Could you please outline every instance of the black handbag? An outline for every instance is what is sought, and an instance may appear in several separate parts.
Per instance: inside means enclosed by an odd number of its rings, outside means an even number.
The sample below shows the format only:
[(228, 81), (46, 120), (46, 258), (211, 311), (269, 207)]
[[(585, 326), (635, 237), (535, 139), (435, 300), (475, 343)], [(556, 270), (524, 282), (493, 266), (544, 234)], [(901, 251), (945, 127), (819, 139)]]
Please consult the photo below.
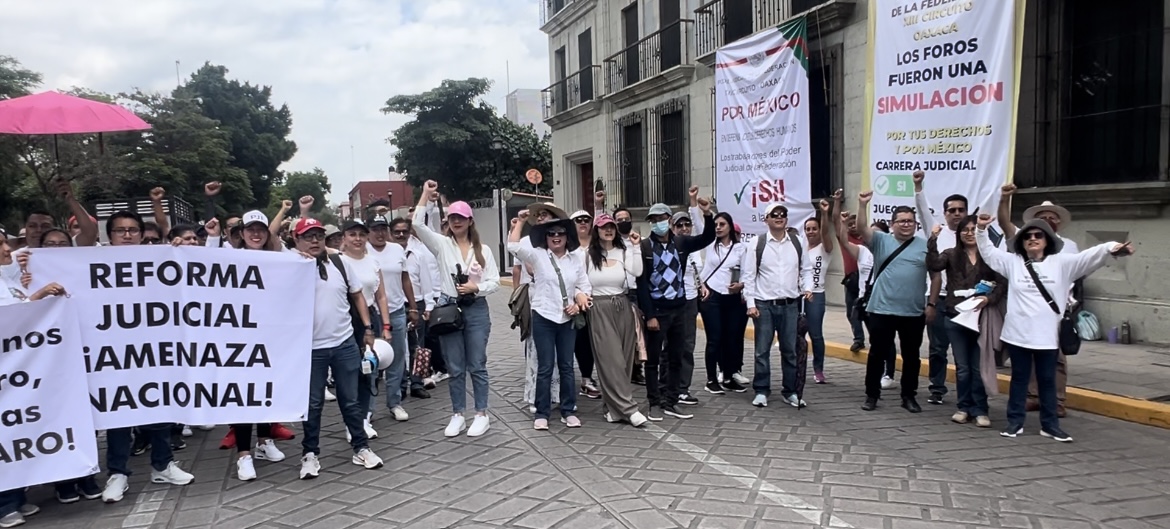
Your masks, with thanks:
[(865, 295), (856, 301), (853, 308), (854, 312), (853, 317), (859, 321), (865, 322), (868, 321), (867, 310), (869, 298), (871, 297), (874, 285), (882, 273), (892, 261), (910, 245), (914, 239), (912, 238), (904, 242), (892, 253), (886, 258), (876, 270), (872, 269), (866, 283), (867, 287)]
[(1034, 283), (1039, 290), (1042, 296), (1053, 312), (1061, 316), (1059, 327), (1058, 340), (1059, 349), (1066, 356), (1072, 356), (1078, 354), (1082, 341), (1076, 326), (1076, 318), (1072, 311), (1062, 312), (1042, 283), (1037, 273), (1034, 269), (1032, 260), (1027, 260), (1025, 265)]
[(457, 332), (462, 330), (464, 326), (462, 311), (458, 303), (450, 303), (436, 307), (431, 311), (427, 329), (429, 334), (440, 336)]

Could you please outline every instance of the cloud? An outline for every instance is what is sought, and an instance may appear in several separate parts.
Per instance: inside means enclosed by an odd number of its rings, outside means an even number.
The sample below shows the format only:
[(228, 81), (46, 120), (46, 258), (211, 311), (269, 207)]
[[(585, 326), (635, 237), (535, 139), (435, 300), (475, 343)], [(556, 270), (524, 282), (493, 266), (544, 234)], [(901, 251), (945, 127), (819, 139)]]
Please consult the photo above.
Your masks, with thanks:
[(226, 66), (234, 79), (272, 86), (275, 104), (287, 103), (292, 111), (298, 154), (281, 169), (305, 170), (320, 166), (331, 178), (334, 200), (341, 201), (356, 180), (384, 179), (394, 148), (384, 140), (409, 117), (383, 114), (379, 110), (390, 96), (428, 91), (444, 79), (486, 77), (496, 82), (486, 100), (503, 110), (506, 91), (505, 71), (510, 70), (511, 88), (543, 88), (549, 85), (547, 39), (539, 30), (537, 3), (530, 0), (173, 0), (165, 1), (117, 0), (55, 0), (47, 2), (6, 2), (0, 48), (45, 77), (44, 89), (67, 89), (77, 85), (109, 93), (141, 88), (168, 92), (176, 83), (175, 60), (184, 78), (206, 61)]

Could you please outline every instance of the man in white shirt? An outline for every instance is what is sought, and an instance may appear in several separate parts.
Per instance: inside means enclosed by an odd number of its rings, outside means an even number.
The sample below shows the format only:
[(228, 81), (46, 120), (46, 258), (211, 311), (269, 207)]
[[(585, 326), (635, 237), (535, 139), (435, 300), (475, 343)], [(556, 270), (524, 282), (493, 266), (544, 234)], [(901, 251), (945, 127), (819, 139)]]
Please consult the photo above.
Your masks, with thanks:
[(770, 355), (773, 339), (779, 340), (782, 367), (782, 396), (787, 403), (800, 408), (806, 404), (796, 395), (795, 386), (797, 371), (796, 355), (797, 329), (801, 298), (811, 299), (812, 264), (803, 258), (803, 245), (796, 230), (788, 228), (788, 210), (782, 203), (774, 203), (767, 206), (763, 213), (770, 233), (759, 236), (744, 255), (743, 271), (744, 295), (748, 314), (755, 322), (755, 366), (752, 384), (755, 395), (752, 405), (765, 408), (770, 391)]
[(352, 463), (370, 469), (380, 468), (384, 463), (369, 449), (358, 392), (362, 356), (355, 340), (351, 306), (355, 309), (365, 329), (363, 339), (365, 348), (373, 345), (375, 333), (361, 286), (353, 269), (338, 256), (329, 254), (325, 245), (325, 229), (318, 220), (311, 218), (300, 218), (293, 227), (297, 250), (305, 257), (315, 259), (320, 279), (315, 281), (309, 403), (308, 415), (304, 423), (300, 479), (312, 479), (318, 477), (321, 466), (318, 458), (321, 420), (327, 379), (331, 372), (334, 381), (338, 405), (350, 436), (353, 452)]

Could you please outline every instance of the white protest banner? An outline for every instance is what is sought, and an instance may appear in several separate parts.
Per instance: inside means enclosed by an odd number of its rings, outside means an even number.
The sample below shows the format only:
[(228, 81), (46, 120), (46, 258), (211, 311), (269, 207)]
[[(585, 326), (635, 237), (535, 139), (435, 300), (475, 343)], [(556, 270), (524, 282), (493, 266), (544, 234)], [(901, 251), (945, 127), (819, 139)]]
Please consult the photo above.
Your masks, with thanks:
[(76, 302), (65, 298), (49, 298), (45, 300), (0, 307), (0, 491), (86, 476), (99, 471), (97, 443), (92, 416), (87, 409), (88, 396), (81, 340), (74, 309)]
[(789, 210), (789, 225), (797, 227), (815, 213), (811, 203), (811, 160), (809, 152), (808, 67), (805, 18), (801, 17), (779, 27), (733, 43), (717, 50), (715, 69), (716, 199), (720, 210), (729, 213), (746, 234), (761, 234), (768, 231), (762, 214), (769, 203), (782, 202)]
[(54, 281), (64, 286), (76, 302), (95, 426), (102, 429), (160, 423), (215, 424), (301, 421), (307, 410), (316, 269), (314, 263), (294, 254), (195, 247), (133, 246), (33, 250), (29, 266), (35, 283)]
[(870, 219), (889, 219), (895, 206), (915, 206), (912, 173), (920, 169), (927, 173), (923, 192), (936, 217), (940, 217), (944, 199), (951, 194), (961, 194), (969, 199), (968, 211), (996, 212), (1002, 184), (1011, 180), (1014, 163), (1015, 127), (1024, 13), (1024, 0), (986, 1), (870, 0), (868, 17), (870, 57), (866, 89), (866, 132), (863, 141), (863, 187), (874, 191)]

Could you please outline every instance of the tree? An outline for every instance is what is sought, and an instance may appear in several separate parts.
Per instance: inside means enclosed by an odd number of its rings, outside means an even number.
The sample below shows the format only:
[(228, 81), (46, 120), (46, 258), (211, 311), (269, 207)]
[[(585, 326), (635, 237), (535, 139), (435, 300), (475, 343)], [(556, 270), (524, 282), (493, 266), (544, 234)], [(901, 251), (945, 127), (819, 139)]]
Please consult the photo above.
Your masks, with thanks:
[[(0, 135), (0, 225), (15, 226), (23, 224), (21, 213), (33, 206), (28, 201), (17, 198), (16, 192), (29, 176), (18, 154), (24, 147), (26, 138), (18, 136)], [(27, 95), (42, 83), (41, 74), (24, 68), (18, 60), (8, 56), (0, 55), (0, 100)]]
[[(421, 94), (394, 96), (388, 100), (381, 112), (413, 115), (413, 119), (397, 129), (388, 141), (397, 147), (396, 166), (417, 189), (427, 180), (439, 181), (441, 191), (452, 197), (467, 199), (485, 198), (496, 188), (532, 189), (523, 176), (528, 169), (536, 168), (546, 175), (541, 191), (551, 191), (551, 153), (546, 140), (539, 138), (531, 127), (520, 127), (499, 116), (495, 109), (480, 99), (490, 90), (491, 83), (488, 79), (470, 78), (465, 80), (445, 80), (436, 88)], [(493, 139), (500, 139), (501, 150), (493, 149)]]
[(284, 186), (289, 196), (294, 201), (306, 195), (314, 197), (314, 203), (311, 209), (313, 213), (318, 213), (327, 208), (327, 196), (332, 190), (327, 176), (322, 169), (316, 167), (311, 171), (305, 172), (301, 171), (293, 172), (286, 175)]
[(250, 184), (251, 193), (257, 204), (268, 204), (271, 186), (282, 184), (283, 175), (278, 168), (283, 163), (291, 159), (296, 152), (296, 144), (288, 139), (292, 125), (291, 113), (286, 104), (276, 108), (271, 101), (271, 87), (249, 84), (227, 79), (227, 68), (207, 62), (184, 85), (176, 89), (174, 95), (175, 99), (189, 99), (196, 102), (204, 116), (218, 121), (220, 128), (229, 134), (232, 165), (245, 171)]

